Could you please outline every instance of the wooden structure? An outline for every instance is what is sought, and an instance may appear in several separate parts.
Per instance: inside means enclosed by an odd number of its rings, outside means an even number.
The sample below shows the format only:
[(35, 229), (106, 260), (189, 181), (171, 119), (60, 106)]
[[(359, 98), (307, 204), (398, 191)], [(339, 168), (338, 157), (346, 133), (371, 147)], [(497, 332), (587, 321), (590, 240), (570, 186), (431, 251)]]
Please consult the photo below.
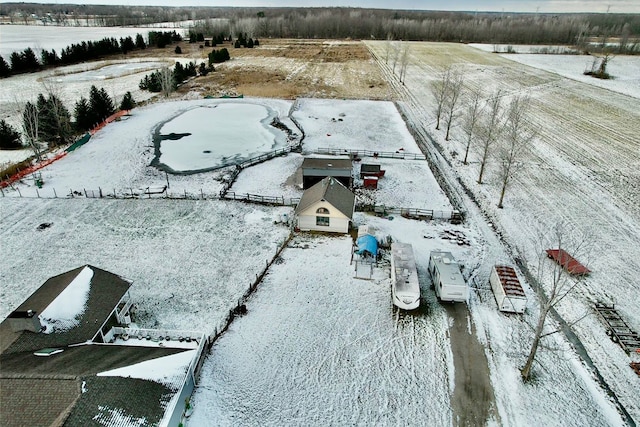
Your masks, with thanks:
[(554, 260), (564, 268), (568, 272), (573, 275), (588, 275), (591, 271), (587, 267), (582, 264), (563, 249), (547, 249), (546, 252), (548, 257)]
[(370, 176), (381, 177), (385, 175), (385, 170), (381, 170), (380, 164), (376, 164), (362, 163), (360, 171), (360, 178), (364, 179), (366, 177)]
[(378, 181), (379, 178), (376, 176), (365, 176), (363, 179), (363, 186), (364, 188), (377, 189)]
[(303, 182), (303, 189), (308, 189), (322, 180), (327, 177), (332, 177), (341, 182), (346, 188), (351, 188), (352, 184), (352, 162), (350, 158), (340, 157), (327, 158), (313, 157), (309, 157), (304, 159), (302, 166)]
[(635, 331), (633, 331), (620, 315), (615, 308), (615, 305), (608, 305), (601, 303), (596, 303), (595, 308), (600, 317), (608, 327), (607, 333), (613, 341), (618, 343), (628, 355), (632, 352), (640, 352), (640, 335)]

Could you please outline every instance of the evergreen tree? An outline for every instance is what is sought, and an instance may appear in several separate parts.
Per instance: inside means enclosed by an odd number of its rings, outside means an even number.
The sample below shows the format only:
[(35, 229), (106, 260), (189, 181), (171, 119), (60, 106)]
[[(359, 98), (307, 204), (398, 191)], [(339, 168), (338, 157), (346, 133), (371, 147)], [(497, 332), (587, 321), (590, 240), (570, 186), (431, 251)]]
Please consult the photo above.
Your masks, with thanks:
[(4, 120), (0, 120), (0, 149), (10, 150), (24, 148), (21, 142), (20, 133), (12, 127)]
[(123, 97), (122, 101), (120, 105), (119, 109), (124, 111), (133, 109), (135, 107), (136, 103), (132, 96), (131, 92), (128, 91)]
[(10, 56), (11, 69), (15, 75), (16, 74), (23, 73), (24, 71), (22, 57), (19, 52), (13, 51)]
[(248, 48), (252, 48), (254, 47), (254, 43), (252, 38), (249, 38), (247, 42), (247, 43), (246, 47)]
[(38, 134), (40, 140), (47, 142), (49, 146), (58, 146), (70, 142), (72, 135), (71, 117), (67, 109), (58, 97), (52, 94), (47, 99), (40, 93), (36, 104), (37, 110)]
[(23, 66), (26, 72), (32, 71), (36, 71), (40, 69), (40, 64), (37, 59), (35, 52), (31, 48), (27, 48), (23, 51), (22, 55)]
[(100, 123), (115, 112), (115, 107), (113, 101), (109, 96), (104, 88), (98, 90), (96, 86), (92, 85), (90, 92), (89, 104), (92, 115), (96, 123)]
[(86, 131), (92, 128), (96, 123), (94, 120), (91, 110), (90, 105), (87, 99), (82, 97), (75, 105), (74, 111), (75, 121), (75, 126), (77, 130), (81, 132)]
[(175, 51), (174, 49), (175, 54), (181, 54), (182, 52), (181, 48), (180, 46), (176, 46)]
[(135, 44), (131, 36), (129, 36), (124, 38), (120, 38), (120, 50), (121, 48), (123, 54), (125, 54), (135, 49)]
[(0, 57), (0, 78), (4, 78), (10, 76), (11, 74), (11, 69), (9, 65), (1, 55)]
[(146, 48), (146, 44), (143, 37), (139, 32), (136, 36), (135, 45), (137, 49), (144, 49)]
[(139, 83), (139, 88), (143, 90), (147, 90), (151, 92), (160, 92), (162, 89), (161, 78), (161, 74), (158, 70), (150, 74), (145, 76)]

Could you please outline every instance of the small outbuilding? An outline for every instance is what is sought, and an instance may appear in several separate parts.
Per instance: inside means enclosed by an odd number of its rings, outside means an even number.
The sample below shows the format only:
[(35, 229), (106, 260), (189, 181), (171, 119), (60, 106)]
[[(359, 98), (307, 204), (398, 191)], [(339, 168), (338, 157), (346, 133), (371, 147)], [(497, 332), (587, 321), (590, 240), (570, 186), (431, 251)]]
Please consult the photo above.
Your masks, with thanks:
[(355, 207), (355, 195), (348, 188), (335, 178), (331, 177), (327, 177), (322, 180), (304, 192), (300, 201), (295, 211), (297, 227), (302, 231), (321, 231), (343, 233), (347, 233), (352, 219)]
[(385, 175), (385, 170), (381, 170), (381, 166), (378, 164), (362, 163), (360, 170), (360, 177), (363, 179), (369, 176), (381, 177)]
[(303, 182), (303, 189), (308, 189), (322, 180), (327, 177), (332, 177), (341, 182), (345, 187), (350, 188), (352, 185), (352, 162), (350, 158), (322, 158), (310, 157), (304, 159), (302, 166)]
[(378, 181), (379, 178), (376, 176), (365, 176), (363, 179), (363, 187), (366, 188), (373, 189), (377, 189)]

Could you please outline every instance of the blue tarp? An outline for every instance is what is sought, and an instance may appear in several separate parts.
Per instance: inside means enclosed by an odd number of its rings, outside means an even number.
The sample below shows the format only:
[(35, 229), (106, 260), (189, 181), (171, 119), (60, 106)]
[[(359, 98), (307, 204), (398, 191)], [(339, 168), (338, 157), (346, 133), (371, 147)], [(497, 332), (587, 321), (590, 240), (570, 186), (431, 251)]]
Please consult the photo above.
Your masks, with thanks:
[(357, 239), (356, 243), (358, 248), (356, 252), (360, 255), (367, 253), (375, 257), (377, 256), (378, 246), (377, 240), (374, 236), (366, 234), (362, 236)]

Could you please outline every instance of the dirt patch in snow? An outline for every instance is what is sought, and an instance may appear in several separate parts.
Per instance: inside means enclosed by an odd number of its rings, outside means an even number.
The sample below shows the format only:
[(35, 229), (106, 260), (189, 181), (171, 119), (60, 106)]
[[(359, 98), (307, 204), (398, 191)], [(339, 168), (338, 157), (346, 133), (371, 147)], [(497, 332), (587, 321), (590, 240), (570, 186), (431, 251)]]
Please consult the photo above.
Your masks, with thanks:
[(447, 312), (452, 321), (449, 331), (455, 370), (455, 385), (451, 402), (454, 414), (454, 426), (471, 426), (486, 425), (490, 417), (496, 417), (495, 402), (487, 361), (483, 346), (479, 343), (473, 322), (469, 317), (469, 312), (465, 304), (451, 304), (446, 306)]

